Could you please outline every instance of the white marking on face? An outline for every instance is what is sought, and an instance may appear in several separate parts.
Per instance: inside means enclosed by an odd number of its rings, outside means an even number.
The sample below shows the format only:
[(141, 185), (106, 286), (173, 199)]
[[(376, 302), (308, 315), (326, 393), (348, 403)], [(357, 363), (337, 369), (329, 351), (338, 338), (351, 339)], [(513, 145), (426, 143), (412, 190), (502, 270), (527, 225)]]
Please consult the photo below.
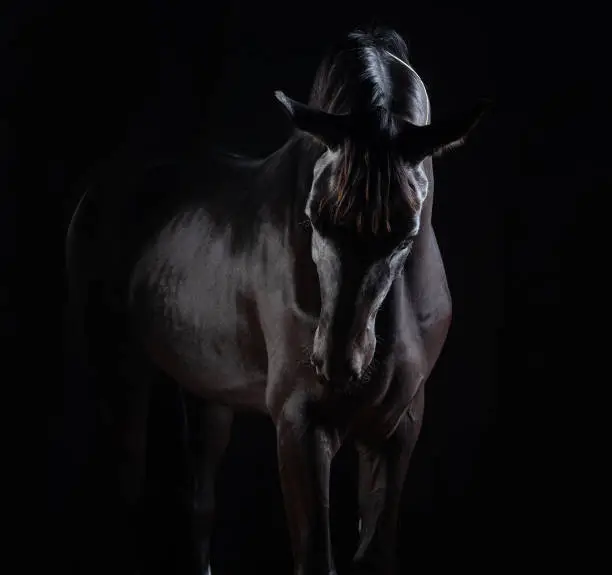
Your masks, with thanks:
[(368, 271), (363, 281), (357, 303), (357, 308), (363, 310), (367, 313), (367, 318), (361, 318), (362, 323), (365, 319), (366, 325), (373, 324), (379, 309), (385, 299), (394, 280), (401, 274), (405, 262), (411, 250), (412, 243), (406, 245), (396, 250), (387, 257), (373, 264)]

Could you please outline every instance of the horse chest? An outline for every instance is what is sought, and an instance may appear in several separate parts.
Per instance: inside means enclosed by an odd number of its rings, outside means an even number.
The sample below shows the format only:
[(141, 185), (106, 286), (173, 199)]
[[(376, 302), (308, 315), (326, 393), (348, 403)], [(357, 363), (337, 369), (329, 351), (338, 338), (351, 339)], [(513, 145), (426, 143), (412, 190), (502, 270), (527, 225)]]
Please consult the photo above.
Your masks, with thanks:
[(414, 401), (426, 379), (426, 351), (420, 342), (415, 338), (410, 344), (409, 349), (402, 349), (406, 342), (399, 342), (395, 347), (400, 348), (387, 359), (387, 365), (374, 381), (369, 382), (371, 389), (370, 393), (366, 393), (355, 413), (351, 426), (351, 430), (354, 435), (366, 442), (375, 441), (384, 441), (392, 434), (402, 417), (408, 412), (413, 419), (419, 419), (421, 414)]
[(393, 351), (382, 354), (376, 360), (378, 367), (354, 388), (335, 389), (332, 382), (324, 386), (314, 378), (314, 372), (310, 376), (311, 385), (310, 392), (316, 413), (321, 417), (327, 427), (336, 429), (342, 435), (349, 435), (365, 444), (376, 444), (390, 437), (405, 414), (413, 421), (420, 420), (422, 416), (422, 406), (419, 401), (420, 391), (425, 380), (426, 365), (425, 350), (419, 338), (396, 342)]
[(392, 350), (386, 355), (377, 359), (378, 366), (367, 386), (363, 395), (353, 412), (349, 427), (352, 434), (365, 443), (384, 441), (393, 433), (404, 414), (415, 424), (421, 421), (424, 409), (423, 398), (423, 388), (443, 346), (450, 323), (450, 301), (447, 290), (443, 290), (432, 299), (414, 298), (410, 292), (410, 283), (399, 282), (394, 295), (395, 303), (386, 310), (393, 318), (394, 329), (388, 333), (385, 339), (392, 341)]

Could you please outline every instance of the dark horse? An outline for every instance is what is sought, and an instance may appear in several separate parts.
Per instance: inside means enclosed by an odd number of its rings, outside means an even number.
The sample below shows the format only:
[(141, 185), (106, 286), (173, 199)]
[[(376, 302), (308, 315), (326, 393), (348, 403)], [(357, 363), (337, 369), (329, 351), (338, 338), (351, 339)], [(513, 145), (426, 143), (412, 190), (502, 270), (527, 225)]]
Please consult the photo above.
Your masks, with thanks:
[(122, 495), (127, 502), (136, 500), (143, 477), (147, 410), (147, 369), (158, 370), (178, 383), (190, 399), (188, 411), (194, 477), (189, 497), (195, 558), (188, 570), (200, 574), (208, 570), (216, 469), (228, 442), (234, 412), (245, 409), (268, 413), (276, 426), (278, 465), (297, 574), (335, 574), (330, 538), (329, 509), (330, 462), (344, 440), (352, 440), (359, 453), (360, 543), (354, 559), (354, 573), (394, 573), (398, 512), (403, 482), (420, 430), (424, 408), (424, 386), (445, 342), (451, 319), (451, 302), (445, 272), (432, 224), (433, 182), (431, 157), (460, 144), (483, 113), (484, 103), (448, 119), (430, 121), (430, 104), (424, 84), (409, 63), (406, 43), (392, 30), (350, 33), (319, 67), (307, 106), (276, 92), (276, 96), (297, 130), (285, 145), (265, 159), (252, 160), (221, 153), (199, 151), (177, 162), (144, 170), (139, 177), (112, 179), (86, 192), (76, 210), (68, 235), (68, 264), (76, 302), (82, 306), (92, 348), (96, 340), (108, 355), (112, 343), (121, 370), (121, 390), (111, 384), (113, 428), (122, 451), (119, 462)]

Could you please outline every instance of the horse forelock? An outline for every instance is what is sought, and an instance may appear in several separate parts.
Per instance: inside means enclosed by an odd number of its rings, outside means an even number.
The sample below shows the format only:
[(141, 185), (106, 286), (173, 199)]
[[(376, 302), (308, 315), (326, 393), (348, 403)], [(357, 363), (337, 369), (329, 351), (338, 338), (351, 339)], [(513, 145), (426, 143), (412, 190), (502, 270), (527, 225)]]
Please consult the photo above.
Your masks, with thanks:
[(417, 210), (420, 204), (418, 193), (412, 188), (405, 176), (405, 172), (391, 153), (367, 148), (363, 149), (347, 140), (337, 155), (337, 168), (327, 194), (318, 199), (318, 215), (325, 214), (328, 221), (346, 228), (355, 228), (359, 233), (370, 232), (375, 235), (392, 231), (393, 216), (391, 207), (395, 199), (392, 194), (401, 189), (401, 199), (410, 209)]
[[(393, 30), (375, 29), (371, 31), (358, 30), (349, 34), (344, 43), (326, 57), (317, 72), (308, 104), (334, 114), (350, 114), (366, 118), (370, 129), (384, 138), (395, 132), (399, 118), (423, 118), (422, 106), (424, 86), (420, 78), (408, 63), (408, 51), (405, 41)], [(367, 143), (346, 139), (337, 152), (337, 170), (328, 196), (320, 198), (319, 213), (326, 211), (333, 223), (353, 226), (360, 232), (368, 229), (375, 234), (382, 230), (391, 231), (391, 216), (392, 190), (397, 186), (406, 192), (403, 198), (412, 209), (418, 206), (418, 195), (406, 182), (397, 157), (373, 141), (369, 147)], [(429, 105), (427, 100), (427, 117)]]

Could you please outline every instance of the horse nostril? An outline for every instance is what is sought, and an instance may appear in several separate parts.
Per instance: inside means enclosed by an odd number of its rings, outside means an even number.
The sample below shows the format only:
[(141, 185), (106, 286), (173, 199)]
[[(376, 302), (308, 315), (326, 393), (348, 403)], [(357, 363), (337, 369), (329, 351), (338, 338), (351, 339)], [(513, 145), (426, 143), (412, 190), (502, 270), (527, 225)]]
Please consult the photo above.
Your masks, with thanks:
[(349, 381), (352, 382), (358, 381), (360, 379), (361, 375), (360, 371), (356, 368), (352, 362), (348, 362), (346, 365), (346, 371), (348, 378)]

